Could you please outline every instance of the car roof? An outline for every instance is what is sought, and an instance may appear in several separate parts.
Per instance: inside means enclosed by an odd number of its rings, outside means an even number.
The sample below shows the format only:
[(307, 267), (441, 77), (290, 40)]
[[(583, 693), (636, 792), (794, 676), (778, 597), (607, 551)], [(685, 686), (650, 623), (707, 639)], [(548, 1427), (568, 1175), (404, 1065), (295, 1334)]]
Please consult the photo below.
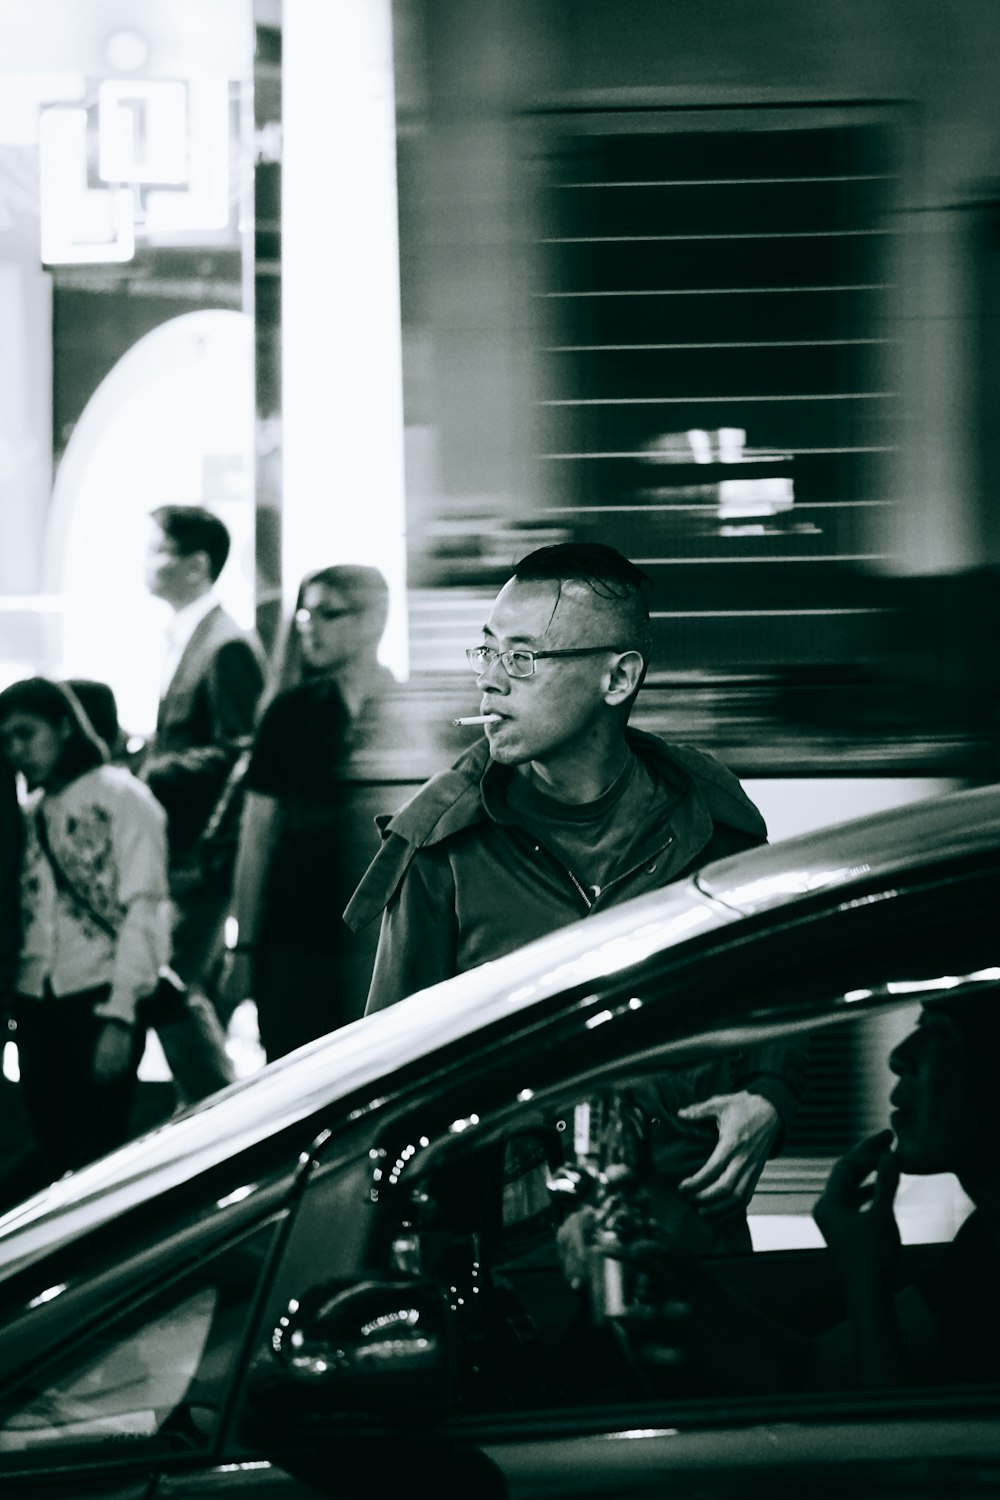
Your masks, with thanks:
[(1000, 786), (946, 795), (744, 853), (710, 865), (698, 874), (563, 928), (520, 949), (323, 1037), (88, 1167), (60, 1181), (0, 1218), (0, 1275), (62, 1241), (185, 1182), (357, 1092), (377, 1089), (394, 1071), (566, 990), (597, 982), (689, 940), (824, 891), (831, 895), (855, 885), (997, 849), (1000, 844)]

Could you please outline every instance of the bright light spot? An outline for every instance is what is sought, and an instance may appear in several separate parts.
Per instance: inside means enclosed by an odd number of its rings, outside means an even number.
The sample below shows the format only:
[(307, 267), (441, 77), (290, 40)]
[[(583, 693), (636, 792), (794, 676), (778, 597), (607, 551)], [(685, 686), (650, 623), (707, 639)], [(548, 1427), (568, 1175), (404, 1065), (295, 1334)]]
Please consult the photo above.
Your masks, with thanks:
[(50, 1302), (67, 1290), (66, 1284), (59, 1284), (45, 1290), (39, 1294), (28, 1303), (29, 1308), (34, 1308)]
[(16, 1084), (20, 1080), (18, 1048), (13, 1041), (7, 1041), (4, 1045), (2, 1066), (3, 1076), (8, 1082)]
[(746, 441), (746, 430), (740, 428), (720, 427), (717, 431), (718, 457), (721, 463), (743, 463), (743, 452)]
[(628, 1008), (633, 1011), (642, 1008), (643, 1004), (642, 1000), (636, 997), (632, 997), (628, 1002)]
[(526, 1088), (518, 1092), (517, 1097), (518, 1102), (526, 1102), (534, 1097), (534, 1089)]
[(252, 1195), (256, 1188), (256, 1184), (248, 1184), (237, 1188), (231, 1193), (216, 1201), (216, 1207), (220, 1209), (227, 1207), (245, 1200)]
[(133, 31), (123, 29), (114, 32), (109, 36), (105, 45), (105, 60), (113, 71), (125, 73), (135, 72), (146, 64), (149, 54), (149, 47), (144, 37)]
[(869, 989), (858, 989), (845, 992), (842, 998), (845, 1003), (852, 1003), (862, 1001), (872, 998), (873, 992)]
[(870, 866), (864, 864), (853, 867), (842, 867), (823, 870), (809, 869), (786, 871), (759, 879), (722, 895), (721, 899), (743, 908), (798, 895), (804, 895), (863, 876), (870, 872)]
[(605, 1434), (601, 1436), (608, 1436), (621, 1440), (629, 1440), (655, 1438), (679, 1435), (679, 1429), (663, 1429), (633, 1429)]
[(923, 993), (929, 991), (943, 991), (955, 988), (963, 982), (958, 976), (941, 976), (935, 979), (916, 981), (897, 981), (887, 983), (886, 988), (887, 993), (894, 995)]
[(586, 1020), (585, 1025), (587, 1029), (592, 1029), (613, 1019), (611, 1010), (605, 1010), (598, 1013), (594, 1016)]
[(769, 517), (792, 508), (794, 501), (793, 482), (791, 478), (771, 478), (726, 480), (720, 482), (718, 488), (719, 500), (717, 514), (720, 520), (743, 520), (749, 517)]

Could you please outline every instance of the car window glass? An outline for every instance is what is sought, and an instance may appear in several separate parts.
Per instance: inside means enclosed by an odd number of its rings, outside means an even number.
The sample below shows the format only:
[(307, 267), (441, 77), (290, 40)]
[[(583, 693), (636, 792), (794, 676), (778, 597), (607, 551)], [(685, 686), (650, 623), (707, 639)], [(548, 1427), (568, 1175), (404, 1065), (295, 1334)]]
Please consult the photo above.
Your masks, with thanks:
[(122, 1437), (153, 1437), (183, 1400), (197, 1374), (218, 1302), (218, 1290), (205, 1287), (131, 1335), (114, 1342), (66, 1377), (55, 1381), (8, 1419), (0, 1431), (0, 1453), (73, 1440), (97, 1441)]
[[(442, 1282), (452, 1298), (462, 1346), (477, 1352), (460, 1397), (466, 1411), (642, 1399), (710, 1399), (721, 1396), (854, 1387), (842, 1266), (828, 1251), (812, 1213), (837, 1158), (829, 1153), (801, 1159), (783, 1204), (780, 1176), (760, 1190), (761, 1244), (778, 1244), (778, 1253), (713, 1253), (684, 1238), (686, 1219), (672, 1216), (678, 1193), (657, 1179), (663, 1164), (649, 1150), (649, 1125), (657, 1110), (681, 1105), (720, 1047), (707, 1042), (682, 1064), (643, 1071), (630, 1057), (617, 1078), (610, 1071), (588, 1097), (536, 1094), (509, 1113), (507, 1127), (480, 1145), (471, 1133), (442, 1151), (437, 1168), (411, 1178), (409, 1199), (399, 1196), (398, 1232), (386, 1255), (386, 1270), (406, 1265)], [(912, 1072), (902, 1062), (910, 1036), (921, 1037), (920, 1071), (936, 1070), (923, 1160), (901, 1173), (894, 1203), (901, 1245), (892, 1273), (905, 1288), (903, 1342), (911, 1366), (903, 1383), (995, 1379), (989, 1355), (965, 1357), (973, 1328), (995, 1329), (1000, 1348), (1000, 1297), (993, 1294), (996, 1247), (977, 1236), (971, 1204), (945, 1160), (935, 1156), (935, 1132), (947, 1128), (943, 1109), (961, 1109), (962, 1084), (949, 1018), (972, 1005), (1000, 1009), (1000, 993), (986, 975), (958, 977), (953, 996), (935, 978), (918, 988), (930, 998), (923, 1007), (897, 1000), (872, 1010), (853, 995), (835, 1025), (850, 1036), (856, 1106), (852, 1118), (862, 1140), (902, 1111), (915, 1132)], [(754, 1339), (731, 1334), (726, 1299), (781, 1327), (790, 1344), (802, 1343), (801, 1366), (755, 1361)], [(683, 1279), (674, 1283), (671, 1257), (679, 1235), (685, 1257), (693, 1247), (722, 1289), (719, 1306), (692, 1311)], [(566, 1223), (587, 1207), (597, 1210), (584, 1235), (573, 1286), (562, 1241)], [(829, 1365), (813, 1363), (819, 1342), (829, 1345)], [(596, 1242), (626, 1248), (624, 1255), (597, 1252)], [(775, 1242), (773, 1219), (794, 1231)], [(616, 1171), (623, 1173), (617, 1194), (605, 1190)], [(966, 1222), (970, 1227), (954, 1250), (950, 1243)], [(655, 1241), (633, 1261), (630, 1247)]]
[[(841, 1070), (838, 1096), (811, 1140), (794, 1139), (794, 1119), (774, 1169), (789, 1165), (793, 1140), (801, 1181), (771, 1180), (760, 1217), (815, 1230), (810, 1213), (836, 1156), (886, 1120), (893, 1086), (887, 1062), (925, 1000), (952, 1006), (998, 982), (992, 917), (997, 887), (972, 873), (911, 890), (865, 890), (836, 908), (808, 902), (778, 923), (768, 916), (607, 977), (607, 982), (536, 1011), (530, 1029), (456, 1056), (450, 1067), (378, 1113), (357, 1157), (367, 1177), (330, 1203), (325, 1226), (303, 1220), (292, 1232), (286, 1268), (255, 1347), (255, 1371), (287, 1385), (282, 1431), (312, 1401), (320, 1415), (380, 1412), (377, 1380), (354, 1391), (353, 1358), (381, 1371), (387, 1390), (417, 1354), (410, 1342), (383, 1340), (376, 1356), (366, 1344), (413, 1306), (399, 1283), (438, 1287), (454, 1318), (454, 1352), (462, 1367), (455, 1404), (440, 1414), (492, 1414), (551, 1405), (590, 1409), (605, 1401), (686, 1401), (747, 1394), (746, 1374), (789, 1400), (806, 1386), (805, 1374), (757, 1357), (753, 1341), (730, 1343), (731, 1319), (692, 1312), (688, 1294), (657, 1261), (646, 1267), (612, 1254), (583, 1256), (583, 1272), (570, 1279), (558, 1235), (581, 1201), (551, 1188), (561, 1169), (628, 1165), (629, 1122), (636, 1108), (646, 1123), (729, 1083), (735, 1053), (808, 1035), (811, 1051), (832, 1046)], [(750, 1303), (757, 1316), (785, 1324), (792, 1341), (819, 1337), (845, 1320), (844, 1282), (816, 1237), (803, 1247), (695, 1257), (718, 1270), (727, 1295)], [(308, 1388), (274, 1363), (272, 1344), (283, 1310), (315, 1304), (343, 1311), (351, 1358)], [(958, 1225), (950, 1211), (939, 1215), (928, 1244), (905, 1243), (903, 1265), (957, 1327), (971, 1312), (955, 1307), (941, 1253)], [(584, 1248), (624, 1228), (613, 1205)], [(646, 1172), (659, 1161), (641, 1133), (636, 1156)], [(955, 1357), (948, 1379), (992, 1378), (966, 1371)], [(829, 1080), (815, 1073), (809, 1084), (818, 1096)], [(695, 1358), (689, 1336), (696, 1333), (706, 1345)], [(287, 1347), (298, 1312), (277, 1341)], [(332, 1139), (331, 1161), (340, 1158), (344, 1141)], [(256, 1416), (247, 1442), (262, 1441)], [(268, 1409), (275, 1410), (274, 1391), (265, 1379)], [(322, 1315), (305, 1333), (326, 1327)]]
[(179, 1452), (204, 1450), (212, 1438), (246, 1330), (246, 1318), (272, 1231), (270, 1225), (215, 1256), (205, 1264), (90, 1335), (12, 1393), (0, 1409), (0, 1476), (6, 1455), (51, 1455), (52, 1446), (116, 1445), (156, 1441), (157, 1448)]

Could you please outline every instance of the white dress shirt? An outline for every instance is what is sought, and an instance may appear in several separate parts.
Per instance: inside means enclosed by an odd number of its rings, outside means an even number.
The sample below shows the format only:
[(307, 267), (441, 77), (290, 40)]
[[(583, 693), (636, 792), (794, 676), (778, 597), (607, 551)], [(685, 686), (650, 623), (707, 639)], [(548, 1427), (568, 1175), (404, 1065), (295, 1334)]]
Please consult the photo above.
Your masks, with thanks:
[(175, 674), (185, 650), (200, 623), (217, 606), (218, 598), (213, 588), (175, 612), (167, 628), (166, 636), (167, 650), (163, 665), (160, 687), (160, 700), (164, 697)]

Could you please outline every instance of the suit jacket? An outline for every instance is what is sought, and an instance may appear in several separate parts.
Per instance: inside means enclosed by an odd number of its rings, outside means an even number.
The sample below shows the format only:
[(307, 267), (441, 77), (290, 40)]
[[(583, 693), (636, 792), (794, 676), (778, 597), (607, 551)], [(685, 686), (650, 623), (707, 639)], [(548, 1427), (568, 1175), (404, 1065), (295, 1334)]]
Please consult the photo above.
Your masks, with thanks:
[(140, 774), (167, 811), (171, 866), (184, 862), (192, 853), (221, 792), (230, 768), (253, 734), (257, 706), (264, 682), (264, 654), (256, 637), (242, 630), (221, 606), (215, 606), (198, 625), (181, 658), (158, 708), (157, 727)]

